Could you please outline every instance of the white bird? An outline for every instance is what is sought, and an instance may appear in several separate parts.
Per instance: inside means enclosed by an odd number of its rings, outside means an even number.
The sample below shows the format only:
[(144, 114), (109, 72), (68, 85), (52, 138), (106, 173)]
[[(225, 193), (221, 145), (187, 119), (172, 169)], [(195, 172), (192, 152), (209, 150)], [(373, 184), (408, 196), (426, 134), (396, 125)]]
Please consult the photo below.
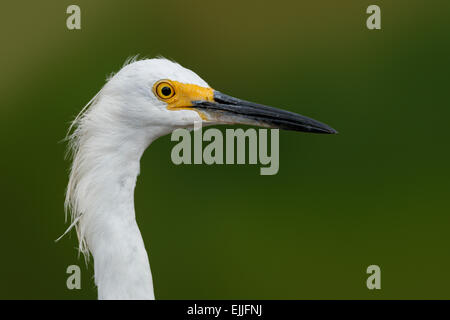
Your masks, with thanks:
[(95, 282), (98, 288), (98, 299), (154, 299), (152, 276), (147, 253), (135, 218), (134, 201), (134, 188), (140, 168), (140, 159), (144, 151), (154, 140), (179, 128), (192, 128), (194, 123), (200, 121), (205, 125), (238, 123), (317, 133), (337, 133), (331, 127), (309, 118), (293, 113), (233, 98), (214, 90), (195, 73), (169, 60), (158, 58), (128, 62), (118, 73), (111, 77), (99, 92), (83, 109), (73, 122), (68, 134), (69, 146), (73, 159), (65, 202), (66, 211), (71, 213), (72, 222), (68, 230), (75, 226), (78, 235), (80, 251), (88, 257), (90, 252), (94, 259)]

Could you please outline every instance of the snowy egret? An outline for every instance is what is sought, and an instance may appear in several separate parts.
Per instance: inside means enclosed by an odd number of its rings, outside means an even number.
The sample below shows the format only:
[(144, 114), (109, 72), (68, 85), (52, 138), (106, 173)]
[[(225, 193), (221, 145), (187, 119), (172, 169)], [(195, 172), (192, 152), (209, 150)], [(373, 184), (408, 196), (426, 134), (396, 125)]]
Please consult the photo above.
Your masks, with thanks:
[(162, 58), (128, 61), (120, 71), (110, 78), (101, 90), (83, 109), (72, 124), (68, 134), (69, 146), (73, 159), (65, 201), (66, 212), (71, 212), (71, 224), (67, 232), (74, 226), (77, 231), (80, 251), (88, 257), (90, 252), (94, 259), (94, 270), (99, 299), (154, 299), (153, 282), (147, 253), (135, 218), (134, 203), (134, 189), (140, 166), (140, 158), (152, 141), (179, 128), (192, 128), (194, 123), (200, 121), (205, 125), (218, 124), (244, 124), (316, 133), (335, 134), (335, 130), (324, 124), (301, 115), (237, 99), (214, 90), (196, 74), (174, 62)]

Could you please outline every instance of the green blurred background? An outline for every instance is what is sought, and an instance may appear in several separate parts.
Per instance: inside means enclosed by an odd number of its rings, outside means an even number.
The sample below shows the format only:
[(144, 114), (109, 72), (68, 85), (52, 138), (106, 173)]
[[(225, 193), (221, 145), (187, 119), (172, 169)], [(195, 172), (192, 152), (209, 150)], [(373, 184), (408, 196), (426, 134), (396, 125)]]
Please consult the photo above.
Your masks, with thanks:
[[(217, 90), (242, 98), (289, 109), (328, 123), (341, 132), (337, 137), (280, 132), (280, 170), (276, 176), (259, 176), (259, 165), (173, 165), (169, 158), (173, 144), (168, 136), (155, 141), (144, 155), (136, 192), (136, 214), (149, 254), (157, 299), (333, 299), (450, 298), (449, 138), (450, 1), (438, 1), (335, 1), (331, 0), (309, 1), (108, 1), (10, 1), (2, 5), (0, 28), (2, 58), (0, 62), (1, 229), (0, 299), (95, 299), (92, 261), (88, 266), (77, 256), (75, 232), (55, 244), (54, 240), (65, 231), (63, 204), (70, 162), (64, 159), (66, 145), (62, 142), (70, 121), (102, 86), (107, 75), (120, 69), (126, 58), (136, 54), (149, 57), (164, 55), (195, 71)], [(82, 266), (82, 290), (69, 291), (66, 287), (66, 267), (72, 263)], [(372, 3), (381, 6), (382, 30), (372, 32), (366, 28), (366, 7)], [(66, 27), (66, 7), (72, 3), (81, 6), (82, 31), (69, 31)], [(366, 268), (373, 263), (381, 266), (381, 291), (366, 289)]]

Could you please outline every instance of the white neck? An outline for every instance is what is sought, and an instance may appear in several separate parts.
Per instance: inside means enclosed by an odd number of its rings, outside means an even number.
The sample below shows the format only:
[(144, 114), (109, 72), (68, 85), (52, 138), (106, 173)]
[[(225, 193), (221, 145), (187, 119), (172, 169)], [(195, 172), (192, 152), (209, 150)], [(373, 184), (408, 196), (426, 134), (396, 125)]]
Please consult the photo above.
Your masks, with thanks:
[[(94, 258), (95, 276), (95, 281), (98, 287), (98, 299), (154, 299), (153, 285), (151, 272), (147, 253), (138, 227), (134, 215), (134, 211), (131, 207), (127, 208), (125, 204), (115, 210), (111, 209), (108, 223), (103, 223), (94, 236), (88, 237), (88, 244)], [(114, 205), (114, 201), (110, 204)]]
[(116, 149), (111, 148), (109, 153), (101, 155), (105, 160), (100, 160), (101, 166), (92, 172), (96, 182), (94, 192), (96, 199), (95, 212), (88, 217), (86, 229), (86, 238), (88, 246), (94, 258), (95, 280), (98, 287), (98, 299), (154, 299), (153, 285), (148, 256), (135, 218), (134, 203), (134, 190), (137, 176), (139, 172), (139, 160), (147, 145), (129, 145), (129, 140), (125, 145)]
[(81, 244), (85, 241), (94, 258), (95, 280), (98, 290), (98, 299), (154, 299), (153, 285), (148, 256), (135, 218), (134, 203), (134, 190), (137, 177), (139, 173), (139, 161), (144, 151), (151, 142), (164, 133), (155, 126), (152, 131), (138, 134), (133, 130), (122, 128), (116, 131), (104, 130), (98, 130), (87, 121), (81, 128), (84, 132), (78, 132), (78, 148), (74, 157), (71, 176), (69, 183), (67, 201), (75, 213), (74, 218), (78, 218), (77, 229)]

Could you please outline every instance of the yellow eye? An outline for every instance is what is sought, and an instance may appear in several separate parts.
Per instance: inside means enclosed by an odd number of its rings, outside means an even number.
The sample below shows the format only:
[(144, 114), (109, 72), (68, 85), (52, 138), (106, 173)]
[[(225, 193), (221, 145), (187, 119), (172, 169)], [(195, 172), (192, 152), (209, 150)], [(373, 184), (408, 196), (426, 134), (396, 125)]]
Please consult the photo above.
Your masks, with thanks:
[(168, 99), (172, 98), (175, 94), (175, 90), (173, 86), (168, 82), (164, 81), (162, 81), (155, 84), (154, 89), (155, 94), (160, 98), (165, 100)]

